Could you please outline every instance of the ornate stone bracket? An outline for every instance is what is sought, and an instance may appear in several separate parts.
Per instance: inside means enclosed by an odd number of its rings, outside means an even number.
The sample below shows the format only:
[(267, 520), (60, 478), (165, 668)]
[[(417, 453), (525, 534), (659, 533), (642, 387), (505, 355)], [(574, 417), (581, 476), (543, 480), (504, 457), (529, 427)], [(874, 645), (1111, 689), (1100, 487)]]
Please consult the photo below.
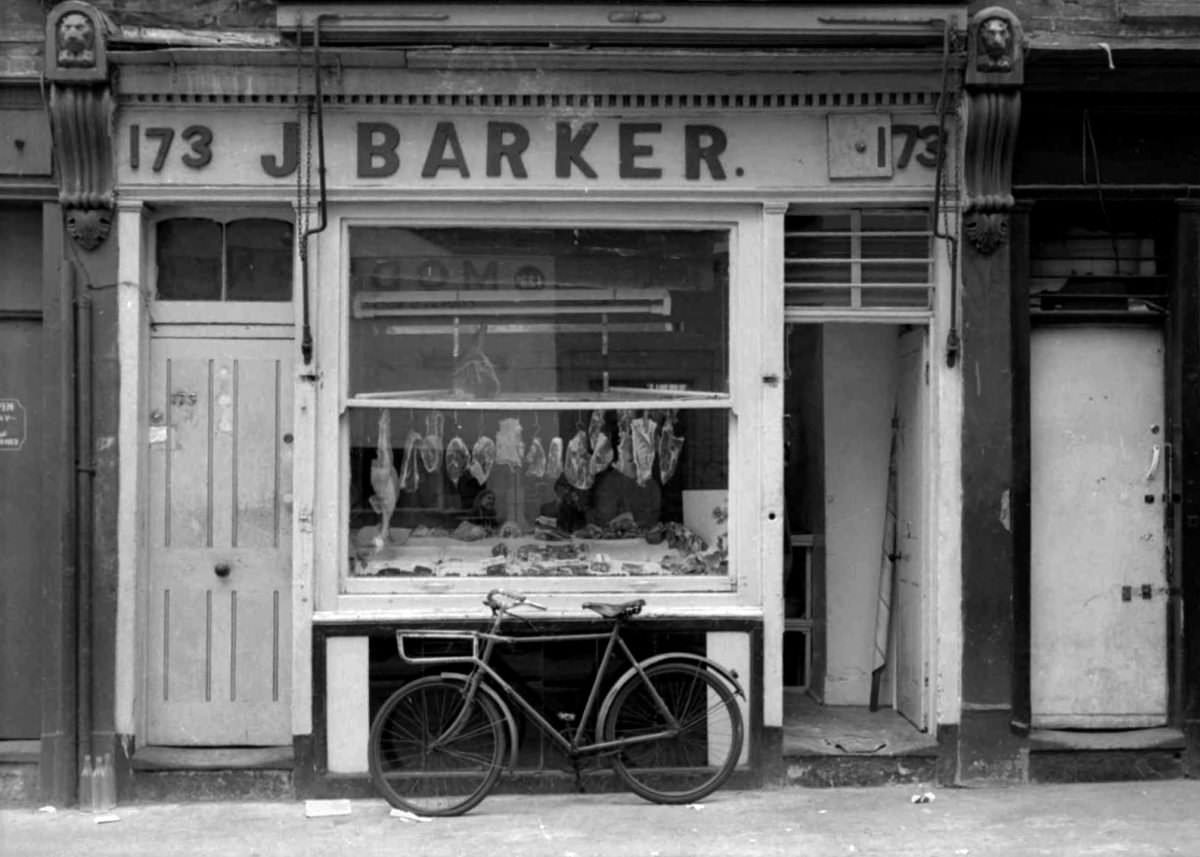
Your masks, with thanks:
[(60, 203), (65, 210), (67, 231), (84, 250), (95, 250), (106, 239), (111, 228), (114, 203), (114, 183), (112, 141), (114, 106), (108, 74), (106, 47), (107, 20), (93, 7), (79, 0), (68, 0), (53, 8), (47, 15), (45, 53), (45, 77), (50, 86), (49, 103)]
[(1013, 12), (994, 5), (981, 10), (972, 17), (968, 34), (968, 52), (965, 82), (966, 98), (965, 201), (964, 232), (978, 252), (988, 256), (1008, 239), (1008, 214), (1014, 206), (1012, 191), (1012, 167), (1020, 116), (1020, 98), (1023, 81), (1024, 39), (1021, 23)]

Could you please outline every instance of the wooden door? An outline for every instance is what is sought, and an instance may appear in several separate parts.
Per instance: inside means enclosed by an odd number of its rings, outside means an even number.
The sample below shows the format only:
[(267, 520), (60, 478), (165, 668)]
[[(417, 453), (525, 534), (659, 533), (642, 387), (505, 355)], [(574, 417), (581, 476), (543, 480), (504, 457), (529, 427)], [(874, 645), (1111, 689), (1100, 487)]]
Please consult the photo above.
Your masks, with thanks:
[(57, 676), (61, 671), (46, 654), (52, 650), (48, 622), (62, 606), (46, 594), (59, 590), (45, 581), (62, 573), (63, 554), (72, 548), (62, 537), (73, 516), (64, 513), (64, 482), (73, 454), (62, 427), (60, 398), (70, 393), (60, 386), (61, 355), (58, 335), (63, 329), (47, 311), (57, 303), (43, 292), (43, 209), (41, 203), (0, 203), (0, 363), (0, 740), (36, 740), (42, 735), (42, 676)]
[(59, 482), (58, 460), (72, 453), (51, 443), (55, 436), (43, 405), (40, 354), (48, 345), (40, 319), (9, 315), (0, 301), (0, 740), (37, 740), (42, 732), (42, 674), (49, 666), (41, 661), (47, 646), (43, 589), (45, 576), (61, 573), (48, 549), (48, 535), (56, 531), (48, 523), (60, 511), (52, 505)]
[(1167, 718), (1167, 635), (1165, 473), (1164, 346), (1161, 332), (1147, 327), (1091, 326), (1034, 329), (1031, 339), (1031, 696), (1033, 725), (1043, 728), (1128, 728), (1161, 725)]
[(291, 340), (197, 339), (152, 339), (149, 444), (149, 536), (148, 742), (154, 745), (280, 745), (290, 743), (290, 642), (292, 397)]
[(923, 731), (928, 728), (927, 656), (926, 645), (927, 588), (923, 582), (927, 564), (925, 530), (927, 481), (929, 477), (926, 448), (928, 438), (926, 366), (926, 334), (923, 329), (903, 333), (900, 339), (897, 394), (896, 493), (897, 522), (893, 620), (895, 663), (895, 703), (897, 711)]

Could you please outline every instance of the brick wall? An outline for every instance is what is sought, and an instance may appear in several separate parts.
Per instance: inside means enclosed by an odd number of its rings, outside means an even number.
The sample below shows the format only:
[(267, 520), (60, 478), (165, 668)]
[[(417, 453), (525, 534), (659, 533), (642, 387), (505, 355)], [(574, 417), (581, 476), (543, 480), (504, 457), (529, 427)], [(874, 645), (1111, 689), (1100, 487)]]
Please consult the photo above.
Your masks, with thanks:
[(190, 0), (184, 4), (176, 0), (93, 0), (94, 5), (122, 26), (194, 28), (235, 29), (273, 27), (275, 20), (275, 0)]
[(996, 3), (974, 0), (968, 5), (971, 13), (992, 5), (1002, 5), (1019, 16), (1033, 45), (1051, 46), (1057, 44), (1069, 47), (1074, 39), (1144, 42), (1184, 36), (1200, 36), (1200, 3), (1195, 0), (1000, 0)]

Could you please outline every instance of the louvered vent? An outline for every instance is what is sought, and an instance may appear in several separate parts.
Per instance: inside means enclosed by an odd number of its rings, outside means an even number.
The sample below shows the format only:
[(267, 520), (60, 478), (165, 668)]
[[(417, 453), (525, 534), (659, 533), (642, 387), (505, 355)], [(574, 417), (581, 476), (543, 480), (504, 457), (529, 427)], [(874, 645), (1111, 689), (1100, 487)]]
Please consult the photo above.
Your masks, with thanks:
[(929, 211), (923, 208), (853, 209), (834, 211), (790, 210), (785, 219), (785, 306), (789, 321), (815, 316), (858, 316), (894, 314), (899, 311), (925, 315), (932, 310), (933, 284), (932, 230)]
[(1133, 231), (1117, 232), (1072, 228), (1062, 233), (1035, 241), (1031, 258), (1030, 304), (1033, 313), (1073, 314), (1118, 313), (1122, 314), (1159, 313), (1166, 309), (1168, 283), (1162, 272), (1154, 236)]

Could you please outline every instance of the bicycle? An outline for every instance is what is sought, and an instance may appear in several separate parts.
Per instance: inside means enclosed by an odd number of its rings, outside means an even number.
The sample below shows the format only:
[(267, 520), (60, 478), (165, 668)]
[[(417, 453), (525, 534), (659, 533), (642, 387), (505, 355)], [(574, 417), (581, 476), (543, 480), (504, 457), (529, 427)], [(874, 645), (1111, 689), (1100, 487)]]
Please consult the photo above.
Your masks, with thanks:
[[(547, 609), (518, 593), (492, 589), (483, 602), (493, 613), (489, 631), (397, 630), (399, 656), (408, 663), (427, 665), (468, 664), (468, 672), (443, 672), (413, 680), (394, 692), (375, 714), (370, 731), (370, 773), (375, 786), (392, 806), (424, 816), (461, 815), (478, 805), (496, 785), (504, 768), (515, 766), (519, 729), (506, 698), (569, 757), (576, 771), (582, 758), (607, 756), (618, 778), (633, 792), (650, 801), (669, 804), (693, 803), (724, 785), (739, 762), (744, 734), (742, 714), (735, 697), (746, 699), (736, 673), (703, 656), (685, 652), (663, 653), (638, 661), (620, 635), (624, 625), (642, 610), (645, 600), (582, 605), (612, 623), (608, 631), (514, 636), (500, 634), (501, 623), (517, 608)], [(560, 731), (489, 663), (497, 644), (549, 644), (590, 640), (607, 640), (581, 715), (564, 717), (568, 725)], [(407, 651), (406, 640), (469, 644), (470, 652), (428, 655)], [(619, 651), (629, 665), (597, 704), (606, 670)], [(594, 722), (594, 740), (589, 740), (589, 724)]]

